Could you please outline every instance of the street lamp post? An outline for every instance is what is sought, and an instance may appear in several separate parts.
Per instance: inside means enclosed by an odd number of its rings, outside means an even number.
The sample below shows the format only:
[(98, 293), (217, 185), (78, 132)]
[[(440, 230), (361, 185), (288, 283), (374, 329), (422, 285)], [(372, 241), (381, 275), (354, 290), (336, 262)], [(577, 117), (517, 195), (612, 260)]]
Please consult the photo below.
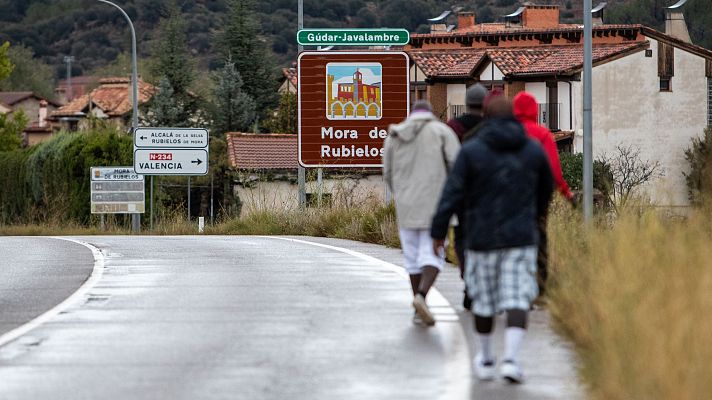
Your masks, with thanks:
[(583, 157), (584, 161), (583, 170), (583, 187), (584, 195), (583, 200), (585, 221), (591, 223), (593, 212), (593, 168), (592, 145), (592, 16), (591, 12), (592, 0), (584, 0), (584, 30), (583, 34), (584, 38), (583, 97)]
[[(132, 47), (132, 79), (131, 96), (133, 105), (132, 126), (132, 133), (138, 126), (138, 84), (137, 61), (136, 38), (135, 30), (132, 21), (126, 12), (116, 4), (107, 0), (97, 0), (97, 1), (108, 4), (118, 9), (123, 15), (127, 21), (131, 31)], [(132, 216), (132, 231), (137, 234), (140, 230), (140, 214), (134, 213)]]

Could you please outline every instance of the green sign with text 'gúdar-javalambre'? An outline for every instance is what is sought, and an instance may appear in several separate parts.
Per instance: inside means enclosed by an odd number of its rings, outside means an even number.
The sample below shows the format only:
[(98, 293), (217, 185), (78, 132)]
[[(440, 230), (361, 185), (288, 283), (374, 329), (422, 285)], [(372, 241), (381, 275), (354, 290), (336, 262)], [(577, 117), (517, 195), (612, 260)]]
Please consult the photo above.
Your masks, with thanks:
[(409, 42), (409, 32), (404, 29), (391, 29), (384, 28), (380, 29), (304, 29), (297, 32), (297, 40), (299, 45), (328, 46), (332, 45), (343, 46), (379, 46), (404, 45)]

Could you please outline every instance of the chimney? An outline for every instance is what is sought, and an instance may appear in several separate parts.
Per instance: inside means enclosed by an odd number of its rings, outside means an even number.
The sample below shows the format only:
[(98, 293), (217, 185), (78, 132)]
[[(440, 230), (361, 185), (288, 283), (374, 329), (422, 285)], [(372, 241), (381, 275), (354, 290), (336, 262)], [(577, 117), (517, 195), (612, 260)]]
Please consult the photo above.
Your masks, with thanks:
[(431, 24), (430, 31), (430, 33), (445, 32), (447, 32), (447, 28), (446, 24)]
[(451, 14), (451, 10), (446, 10), (441, 13), (438, 17), (427, 19), (430, 24), (430, 33), (441, 32), (447, 32), (448, 30), (447, 21), (447, 17)]
[(475, 13), (470, 11), (466, 12), (461, 12), (458, 14), (457, 27), (458, 30), (466, 30), (475, 26)]
[(603, 19), (604, 9), (607, 5), (607, 2), (601, 2), (591, 11), (592, 15), (592, 22), (594, 26), (604, 25), (603, 24)]
[(525, 5), (522, 15), (522, 25), (526, 28), (555, 28), (559, 26), (559, 7), (554, 5)]
[(665, 33), (670, 36), (674, 37), (688, 43), (692, 43), (681, 7), (686, 3), (687, 0), (681, 0), (666, 9)]
[(48, 106), (48, 102), (44, 99), (39, 102), (39, 108), (38, 123), (39, 127), (44, 127), (46, 126), (46, 122), (48, 110), (47, 108)]

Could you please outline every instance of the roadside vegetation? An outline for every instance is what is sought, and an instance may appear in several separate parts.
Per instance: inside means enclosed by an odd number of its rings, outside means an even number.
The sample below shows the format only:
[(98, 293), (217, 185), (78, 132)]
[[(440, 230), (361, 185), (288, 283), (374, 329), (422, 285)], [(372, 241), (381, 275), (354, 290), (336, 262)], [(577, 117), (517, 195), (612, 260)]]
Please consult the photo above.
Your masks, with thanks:
[(712, 367), (709, 362), (712, 358), (712, 320), (708, 316), (712, 301), (712, 249), (709, 245), (712, 235), (709, 212), (697, 211), (685, 218), (673, 218), (655, 211), (636, 207), (627, 209), (610, 222), (600, 221), (589, 229), (583, 228), (578, 215), (559, 209), (550, 220), (551, 254), (550, 309), (560, 331), (574, 342), (580, 361), (580, 376), (587, 385), (590, 399), (706, 399), (712, 391)]

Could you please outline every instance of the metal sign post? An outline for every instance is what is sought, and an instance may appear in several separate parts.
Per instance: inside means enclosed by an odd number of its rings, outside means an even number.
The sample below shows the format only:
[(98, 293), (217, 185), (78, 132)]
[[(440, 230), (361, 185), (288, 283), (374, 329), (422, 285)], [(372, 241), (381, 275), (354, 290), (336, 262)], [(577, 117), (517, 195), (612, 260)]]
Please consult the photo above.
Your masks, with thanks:
[[(306, 171), (304, 167), (300, 164), (298, 167), (298, 204), (300, 209), (304, 209), (306, 206)], [(298, 0), (298, 30), (302, 30), (304, 26), (303, 21), (304, 21), (303, 10), (303, 0)], [(302, 44), (298, 42), (298, 53), (301, 54), (304, 49)], [(298, 96), (300, 92), (301, 94), (301, 89), (298, 85)]]

